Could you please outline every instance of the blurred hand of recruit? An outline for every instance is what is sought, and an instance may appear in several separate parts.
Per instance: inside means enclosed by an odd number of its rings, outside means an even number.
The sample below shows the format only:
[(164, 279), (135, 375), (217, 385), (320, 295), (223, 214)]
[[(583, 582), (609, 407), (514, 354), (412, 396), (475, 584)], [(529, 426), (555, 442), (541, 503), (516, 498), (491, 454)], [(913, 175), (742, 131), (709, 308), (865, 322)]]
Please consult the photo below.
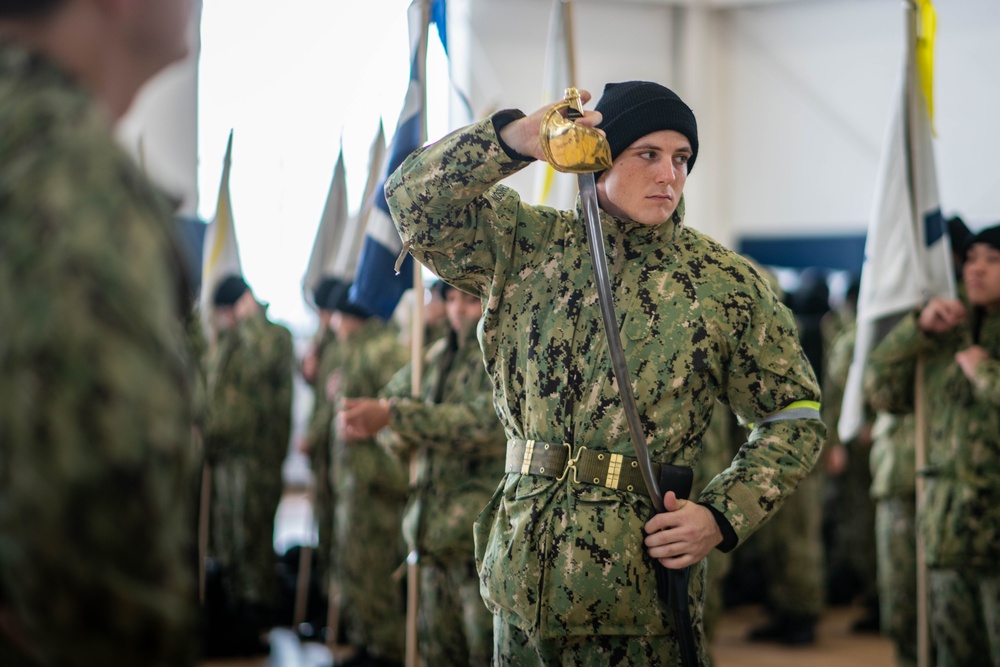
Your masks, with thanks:
[(377, 432), (389, 424), (390, 404), (387, 399), (357, 398), (345, 398), (337, 417), (337, 428), (347, 441), (356, 441), (374, 437)]
[(918, 325), (921, 330), (930, 333), (943, 333), (949, 331), (966, 320), (966, 310), (961, 301), (954, 299), (935, 298), (930, 300), (920, 313), (918, 320)]

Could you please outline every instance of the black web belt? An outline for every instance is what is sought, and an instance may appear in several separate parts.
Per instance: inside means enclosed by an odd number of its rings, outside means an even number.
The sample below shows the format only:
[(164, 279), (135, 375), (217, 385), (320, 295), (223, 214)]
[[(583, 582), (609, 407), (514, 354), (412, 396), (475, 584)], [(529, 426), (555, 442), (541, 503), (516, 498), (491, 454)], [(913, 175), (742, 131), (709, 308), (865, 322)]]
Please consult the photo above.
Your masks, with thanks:
[[(539, 475), (561, 480), (572, 474), (572, 482), (602, 486), (610, 489), (646, 495), (646, 489), (637, 459), (631, 456), (590, 449), (585, 446), (572, 447), (568, 444), (555, 444), (538, 441), (512, 438), (508, 440), (505, 472), (512, 473)], [(660, 465), (653, 462), (654, 475), (660, 475)]]

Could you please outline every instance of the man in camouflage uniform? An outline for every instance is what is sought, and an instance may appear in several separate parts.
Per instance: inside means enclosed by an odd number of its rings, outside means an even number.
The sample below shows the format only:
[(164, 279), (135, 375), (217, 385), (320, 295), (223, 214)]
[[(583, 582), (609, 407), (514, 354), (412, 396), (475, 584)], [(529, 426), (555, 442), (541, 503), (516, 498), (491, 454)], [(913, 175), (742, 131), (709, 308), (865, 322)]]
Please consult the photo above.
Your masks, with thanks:
[[(404, 630), (405, 608), (401, 585), (392, 575), (405, 561), (405, 547), (400, 530), (407, 489), (407, 473), (401, 463), (370, 438), (348, 442), (340, 425), (334, 425), (330, 456), (334, 497), (331, 576), (340, 598), (340, 615), (343, 620), (348, 642), (358, 650), (357, 658), (401, 662), (404, 654), (405, 634)], [(336, 366), (328, 382), (329, 397), (337, 410), (347, 398), (373, 397), (409, 359), (406, 349), (399, 344), (398, 332), (378, 317), (370, 317), (364, 307), (349, 300), (349, 284), (341, 292), (332, 320), (340, 349)]]
[(0, 2), (0, 392), (0, 663), (5, 667), (190, 665), (194, 661), (191, 638), (195, 601), (190, 556), (189, 456), (191, 448), (190, 367), (183, 327), (192, 298), (168, 205), (115, 141), (111, 130), (145, 80), (187, 52), (188, 1), (127, 2), (101, 6), (81, 0), (4, 0)]
[(916, 667), (918, 643), (917, 630), (917, 596), (915, 462), (915, 420), (912, 414), (898, 415), (882, 412), (877, 414), (872, 429), (871, 467), (872, 471), (871, 495), (875, 502), (875, 539), (877, 554), (877, 572), (881, 632), (893, 641), (898, 667)]
[(419, 398), (411, 398), (412, 365), (396, 374), (377, 399), (346, 400), (341, 419), (348, 440), (372, 437), (386, 426), (391, 430), (390, 447), (405, 462), (415, 456), (416, 476), (402, 523), (409, 552), (420, 554), (420, 657), (425, 664), (443, 667), (470, 667), (488, 664), (492, 653), (492, 617), (481, 600), (474, 559), (473, 520), (487, 503), (504, 473), (506, 438), (492, 406), (492, 387), (476, 337), (476, 325), (483, 313), (480, 299), (440, 282), (445, 298), (450, 334), (437, 340), (427, 353)]
[(313, 476), (312, 508), (318, 536), (315, 560), (318, 573), (326, 591), (327, 563), (331, 547), (332, 515), (332, 491), (330, 483), (329, 447), (334, 410), (327, 391), (327, 382), (336, 367), (338, 347), (337, 337), (330, 324), (335, 305), (346, 285), (344, 281), (331, 277), (323, 280), (314, 292), (314, 300), (319, 316), (319, 325), (312, 344), (303, 359), (301, 369), (304, 378), (313, 391), (313, 407), (301, 447), (308, 455)]
[(678, 500), (672, 490), (665, 494), (666, 512), (655, 516), (635, 462), (603, 332), (581, 212), (529, 206), (499, 181), (542, 156), (538, 129), (548, 106), (526, 117), (519, 111), (503, 111), (412, 154), (387, 182), (386, 191), (394, 218), (409, 251), (446, 281), (483, 298), (485, 309), (480, 340), (494, 385), (495, 406), (509, 438), (506, 479), (476, 523), (476, 550), (484, 598), (495, 616), (495, 665), (678, 664), (677, 636), (665, 605), (658, 599), (651, 557), (672, 569), (697, 565), (688, 599), (703, 662), (708, 662), (701, 624), (703, 558), (715, 547), (729, 550), (749, 535), (779, 506), (816, 461), (825, 431), (818, 412), (819, 388), (796, 338), (795, 323), (756, 270), (740, 257), (683, 224), (682, 188), (698, 151), (694, 114), (672, 91), (651, 82), (609, 83), (599, 104), (579, 121), (605, 130), (615, 163), (596, 182), (624, 348), (651, 455), (656, 464), (694, 465), (717, 398), (756, 428), (733, 462), (704, 488), (697, 503)]
[(902, 413), (913, 411), (916, 358), (923, 355), (927, 438), (927, 461), (925, 493), (919, 500), (918, 528), (924, 546), (929, 572), (930, 621), (939, 667), (972, 667), (980, 665), (1000, 667), (1000, 448), (1000, 225), (981, 231), (967, 241), (963, 278), (966, 300), (933, 299), (918, 313), (906, 317), (872, 353), (866, 385), (874, 408)]
[(240, 276), (229, 276), (220, 283), (214, 295), (214, 318), (217, 324), (217, 341), (207, 363), (208, 402), (204, 437), (205, 455), (212, 472), (210, 539), (209, 555), (222, 566), (224, 591), (234, 608), (232, 647), (234, 653), (255, 652), (260, 634), (274, 623), (273, 610), (277, 595), (276, 560), (273, 543), (275, 513), (283, 491), (282, 464), (286, 456), (291, 430), (292, 382), (294, 355), (291, 334), (285, 327), (268, 321), (265, 311)]

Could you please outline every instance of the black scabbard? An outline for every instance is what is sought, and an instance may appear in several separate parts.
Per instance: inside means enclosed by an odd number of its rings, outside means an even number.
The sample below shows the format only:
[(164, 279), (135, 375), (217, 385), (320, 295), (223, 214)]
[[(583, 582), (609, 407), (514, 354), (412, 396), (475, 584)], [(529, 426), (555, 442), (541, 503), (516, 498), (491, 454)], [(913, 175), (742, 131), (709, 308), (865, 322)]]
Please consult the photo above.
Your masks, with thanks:
[[(691, 567), (680, 569), (667, 569), (658, 560), (654, 560), (654, 569), (656, 577), (658, 595), (671, 611), (675, 631), (678, 637), (683, 667), (696, 667), (700, 664), (688, 600), (688, 592)], [(693, 468), (662, 464), (660, 474), (660, 489), (664, 492), (673, 491), (678, 499), (687, 499), (690, 495), (693, 482)]]

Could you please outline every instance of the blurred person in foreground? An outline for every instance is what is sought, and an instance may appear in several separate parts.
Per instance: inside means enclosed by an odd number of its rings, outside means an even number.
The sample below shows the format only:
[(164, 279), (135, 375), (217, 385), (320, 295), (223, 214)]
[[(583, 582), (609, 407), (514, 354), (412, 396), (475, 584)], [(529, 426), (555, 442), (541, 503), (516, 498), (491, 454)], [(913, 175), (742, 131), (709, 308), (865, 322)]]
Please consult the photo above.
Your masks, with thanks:
[(142, 84), (163, 68), (186, 55), (190, 0), (0, 0), (0, 287), (0, 578), (0, 663), (6, 667), (98, 665), (132, 666), (189, 665), (193, 663), (195, 599), (190, 547), (190, 497), (192, 433), (191, 392), (192, 371), (183, 324), (191, 312), (191, 292), (169, 205), (113, 139), (113, 125), (128, 109)]

